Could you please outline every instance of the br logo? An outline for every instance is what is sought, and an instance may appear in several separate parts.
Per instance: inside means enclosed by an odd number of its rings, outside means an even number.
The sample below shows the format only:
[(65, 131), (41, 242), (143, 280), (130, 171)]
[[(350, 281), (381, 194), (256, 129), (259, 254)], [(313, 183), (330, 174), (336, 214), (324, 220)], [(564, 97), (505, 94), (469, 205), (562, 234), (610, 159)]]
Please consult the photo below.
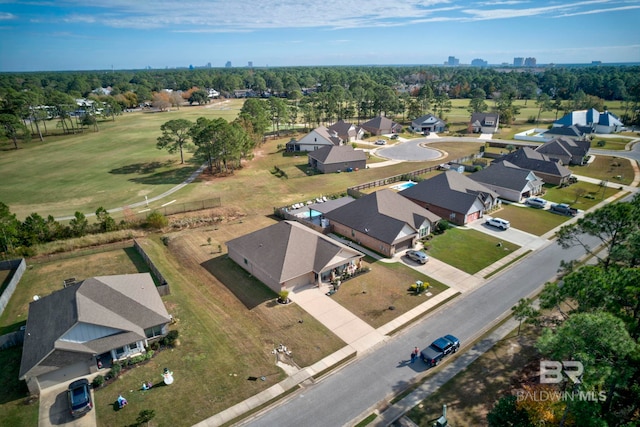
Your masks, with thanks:
[(580, 384), (582, 375), (584, 370), (582, 362), (576, 361), (558, 361), (540, 360), (540, 384), (550, 384), (561, 383), (563, 380), (563, 374), (573, 381), (574, 384)]

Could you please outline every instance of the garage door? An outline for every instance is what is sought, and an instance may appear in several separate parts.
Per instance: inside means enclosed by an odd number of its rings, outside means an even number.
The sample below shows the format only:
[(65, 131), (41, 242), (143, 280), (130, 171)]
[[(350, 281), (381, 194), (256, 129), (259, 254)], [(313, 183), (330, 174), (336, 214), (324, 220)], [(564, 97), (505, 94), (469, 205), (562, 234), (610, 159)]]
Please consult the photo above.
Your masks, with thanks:
[(86, 362), (80, 362), (42, 375), (38, 377), (41, 389), (42, 389), (68, 382), (83, 376), (90, 374), (89, 368)]
[(399, 252), (406, 249), (410, 249), (412, 246), (413, 239), (409, 239), (402, 242), (400, 242), (395, 245), (396, 251), (397, 252)]

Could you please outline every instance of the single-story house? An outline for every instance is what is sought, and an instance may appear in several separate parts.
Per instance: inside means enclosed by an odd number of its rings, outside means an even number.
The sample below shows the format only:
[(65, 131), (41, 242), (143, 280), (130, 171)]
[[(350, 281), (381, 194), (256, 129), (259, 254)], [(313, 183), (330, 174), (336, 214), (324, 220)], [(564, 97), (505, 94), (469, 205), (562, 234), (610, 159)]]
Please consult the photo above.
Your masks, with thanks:
[(450, 222), (459, 225), (464, 225), (482, 217), (486, 211), (494, 207), (498, 202), (498, 193), (454, 170), (448, 170), (398, 193), (399, 194)]
[(333, 270), (340, 272), (357, 264), (364, 254), (295, 221), (283, 221), (226, 242), (229, 257), (253, 276), (277, 293), (297, 287), (329, 281)]
[(402, 130), (402, 125), (399, 124), (384, 116), (380, 116), (375, 118), (368, 121), (361, 125), (361, 128), (372, 135), (377, 136), (385, 134), (389, 134), (400, 133)]
[(499, 126), (499, 114), (495, 113), (473, 113), (470, 120), (468, 127), (468, 133), (497, 133)]
[(366, 168), (366, 163), (367, 155), (363, 150), (355, 149), (349, 145), (342, 145), (340, 146), (330, 146), (322, 147), (314, 151), (308, 152), (308, 161), (310, 166), (322, 173), (332, 173), (340, 171), (351, 171)]
[(575, 139), (583, 139), (587, 134), (591, 134), (593, 131), (593, 127), (584, 126), (573, 125), (569, 126), (553, 126), (549, 129), (545, 131), (542, 135), (546, 140), (550, 140), (556, 137), (567, 137)]
[(346, 122), (342, 119), (327, 128), (330, 130), (335, 132), (339, 138), (346, 142), (354, 142), (362, 139), (364, 135), (364, 130), (360, 127), (350, 123)]
[(427, 114), (412, 120), (411, 125), (412, 129), (416, 132), (436, 132), (434, 133), (444, 132), (446, 128), (446, 123), (442, 120), (432, 114)]
[(433, 228), (441, 218), (435, 214), (413, 203), (392, 190), (380, 190), (357, 199), (352, 202), (326, 213), (325, 217), (329, 222), (332, 231), (342, 235), (362, 245), (386, 256), (392, 256), (397, 252), (414, 247), (418, 239), (430, 234)]
[(557, 185), (562, 185), (568, 183), (572, 172), (558, 160), (553, 160), (546, 155), (536, 151), (528, 147), (524, 147), (505, 155), (495, 162), (507, 161), (524, 169), (531, 170), (541, 179), (546, 183)]
[(507, 161), (503, 161), (492, 164), (488, 167), (470, 175), (469, 178), (484, 185), (498, 194), (500, 198), (511, 201), (520, 202), (529, 197), (537, 195), (542, 193), (544, 182), (536, 176), (534, 172), (519, 167)]
[(335, 131), (330, 130), (324, 126), (320, 126), (303, 137), (299, 140), (292, 139), (291, 141), (286, 144), (286, 150), (292, 152), (304, 152), (313, 151), (325, 146), (336, 146), (341, 145), (345, 142), (339, 137)]
[(574, 125), (592, 127), (595, 133), (615, 133), (621, 131), (624, 126), (618, 117), (612, 113), (605, 111), (602, 113), (593, 108), (592, 108), (587, 110), (581, 110), (573, 111), (567, 114), (553, 123), (553, 127), (570, 126)]
[(149, 343), (166, 335), (171, 319), (149, 273), (94, 277), (71, 284), (45, 297), (37, 299), (30, 303), (25, 333), (19, 378), (26, 381), (31, 393), (38, 393), (42, 389), (98, 371), (98, 364), (110, 365), (113, 360), (121, 360), (144, 352)]
[(566, 137), (556, 137), (536, 148), (535, 151), (544, 154), (552, 160), (558, 160), (564, 165), (581, 165), (585, 163), (591, 145), (591, 141), (587, 139), (578, 140)]

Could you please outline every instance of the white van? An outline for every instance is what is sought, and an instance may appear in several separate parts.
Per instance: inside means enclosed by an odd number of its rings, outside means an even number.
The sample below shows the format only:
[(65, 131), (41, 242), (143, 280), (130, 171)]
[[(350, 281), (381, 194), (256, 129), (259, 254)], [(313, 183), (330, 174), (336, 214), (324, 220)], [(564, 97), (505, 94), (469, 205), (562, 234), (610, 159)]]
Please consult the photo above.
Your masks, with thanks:
[(486, 221), (486, 224), (505, 230), (509, 228), (510, 226), (510, 221), (499, 218), (491, 218)]

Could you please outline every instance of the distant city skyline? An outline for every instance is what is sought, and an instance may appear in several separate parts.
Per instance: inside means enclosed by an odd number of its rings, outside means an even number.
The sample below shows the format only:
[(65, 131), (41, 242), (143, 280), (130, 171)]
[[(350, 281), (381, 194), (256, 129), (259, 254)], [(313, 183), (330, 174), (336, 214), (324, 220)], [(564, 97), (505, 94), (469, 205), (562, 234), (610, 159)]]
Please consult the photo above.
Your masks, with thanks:
[(558, 3), (553, 0), (407, 0), (399, 1), (377, 0), (327, 0), (320, 2), (305, 0), (255, 0), (147, 1), (111, 0), (42, 2), (38, 0), (1, 0), (0, 8), (0, 72), (163, 68), (202, 67), (225, 67), (227, 63), (258, 67), (271, 66), (445, 64), (451, 56), (462, 65), (468, 65), (478, 58), (490, 65), (513, 64), (516, 58), (536, 58), (537, 64), (602, 63), (640, 62), (640, 41), (636, 24), (640, 21), (640, 0), (587, 0)]

